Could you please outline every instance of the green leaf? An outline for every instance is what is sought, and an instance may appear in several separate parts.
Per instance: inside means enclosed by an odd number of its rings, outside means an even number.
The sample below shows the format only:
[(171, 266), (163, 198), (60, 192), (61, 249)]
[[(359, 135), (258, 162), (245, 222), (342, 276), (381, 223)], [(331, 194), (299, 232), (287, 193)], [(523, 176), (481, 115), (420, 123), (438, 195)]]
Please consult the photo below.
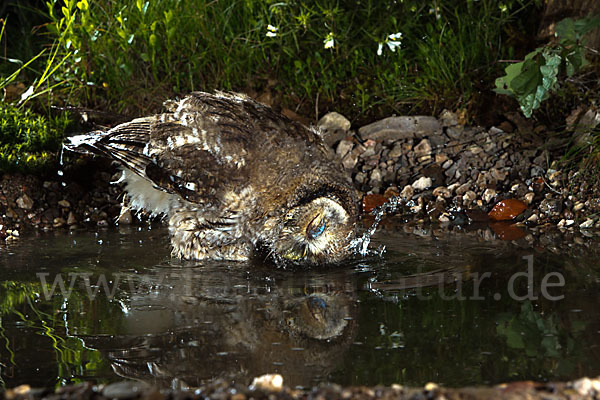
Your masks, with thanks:
[(570, 18), (565, 18), (559, 22), (556, 26), (555, 31), (556, 36), (569, 41), (575, 42), (577, 39), (577, 34), (575, 28), (575, 22)]

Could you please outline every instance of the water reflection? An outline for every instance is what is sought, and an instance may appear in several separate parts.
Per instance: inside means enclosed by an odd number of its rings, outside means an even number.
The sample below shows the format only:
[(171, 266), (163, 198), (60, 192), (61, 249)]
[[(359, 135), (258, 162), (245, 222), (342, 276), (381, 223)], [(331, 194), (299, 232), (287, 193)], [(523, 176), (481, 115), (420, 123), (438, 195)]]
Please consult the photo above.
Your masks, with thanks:
[(308, 387), (326, 380), (344, 384), (422, 384), (431, 380), (453, 386), (496, 383), (517, 379), (565, 379), (600, 373), (600, 299), (597, 295), (600, 282), (600, 270), (594, 248), (568, 247), (549, 237), (533, 247), (527, 243), (486, 242), (485, 235), (465, 233), (444, 236), (435, 231), (419, 228), (405, 234), (403, 221), (389, 219), (374, 238), (374, 246), (385, 245), (388, 249), (383, 257), (358, 258), (333, 268), (284, 270), (260, 263), (246, 264), (177, 262), (169, 257), (168, 237), (164, 229), (134, 229), (44, 234), (0, 248), (0, 385), (11, 387), (25, 382), (42, 387), (82, 380), (113, 381), (123, 377), (141, 379), (163, 386), (196, 386), (221, 377), (246, 384), (257, 374), (280, 372), (288, 385)]
[(330, 275), (318, 274), (314, 275), (298, 272), (293, 275), (263, 271), (248, 272), (244, 265), (174, 266), (168, 268), (157, 267), (145, 272), (142, 284), (138, 275), (132, 274), (119, 276), (123, 289), (137, 288), (119, 301), (124, 311), (120, 329), (114, 334), (107, 336), (98, 331), (91, 334), (77, 336), (84, 340), (85, 346), (100, 350), (110, 361), (115, 372), (124, 377), (153, 380), (162, 385), (169, 384), (176, 378), (188, 385), (195, 386), (219, 377), (245, 383), (258, 374), (276, 371), (284, 375), (290, 385), (309, 385), (326, 377), (335, 367), (353, 339), (356, 324), (355, 279), (351, 273), (335, 272)]

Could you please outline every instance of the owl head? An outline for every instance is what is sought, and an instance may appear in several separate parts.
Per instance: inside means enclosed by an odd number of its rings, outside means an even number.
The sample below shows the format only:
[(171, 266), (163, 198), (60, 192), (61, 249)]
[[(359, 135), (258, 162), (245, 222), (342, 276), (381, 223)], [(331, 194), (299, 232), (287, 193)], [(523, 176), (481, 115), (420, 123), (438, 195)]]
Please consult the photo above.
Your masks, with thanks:
[(283, 222), (277, 236), (272, 244), (272, 248), (280, 259), (302, 264), (325, 264), (339, 261), (348, 255), (351, 251), (350, 244), (355, 235), (355, 228), (357, 220), (357, 214), (352, 203), (348, 204), (341, 199), (329, 194), (308, 201), (290, 208), (283, 218)]

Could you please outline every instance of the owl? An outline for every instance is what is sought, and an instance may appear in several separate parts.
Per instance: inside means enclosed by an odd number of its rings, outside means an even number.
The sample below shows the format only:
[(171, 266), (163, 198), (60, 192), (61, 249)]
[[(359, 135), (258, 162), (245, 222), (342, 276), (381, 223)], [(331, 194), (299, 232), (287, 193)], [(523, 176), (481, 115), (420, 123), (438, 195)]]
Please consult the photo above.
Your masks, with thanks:
[(64, 145), (68, 150), (110, 157), (122, 165), (122, 180), (131, 207), (161, 216), (168, 222), (173, 257), (201, 260), (247, 260), (257, 254), (266, 254), (278, 261), (314, 264), (337, 262), (350, 254), (359, 212), (359, 197), (350, 178), (331, 149), (324, 143), (318, 131), (291, 120), (268, 107), (242, 94), (193, 92), (182, 100), (165, 102), (166, 112), (121, 124), (107, 131), (97, 131), (69, 138)]

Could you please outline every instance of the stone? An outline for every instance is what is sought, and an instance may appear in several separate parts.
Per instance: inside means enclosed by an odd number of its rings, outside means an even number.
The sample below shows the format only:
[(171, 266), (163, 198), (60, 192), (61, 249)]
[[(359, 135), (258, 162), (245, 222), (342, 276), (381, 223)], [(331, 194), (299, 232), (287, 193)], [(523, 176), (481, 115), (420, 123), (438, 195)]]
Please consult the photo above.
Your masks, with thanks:
[(122, 225), (129, 225), (131, 224), (133, 219), (132, 216), (131, 208), (132, 207), (123, 205), (120, 212), (119, 216), (117, 219), (117, 224)]
[(414, 193), (414, 187), (413, 189), (412, 185), (406, 185), (400, 194), (401, 197), (407, 200), (411, 199), (413, 197)]
[(576, 212), (582, 210), (584, 207), (584, 203), (582, 202), (576, 202), (573, 208), (573, 211)]
[(452, 159), (449, 159), (442, 164), (442, 168), (446, 170), (447, 169), (451, 167), (454, 162)]
[(443, 166), (443, 165), (447, 160), (448, 162), (448, 157), (446, 154), (442, 153), (438, 154), (436, 154), (434, 160), (437, 163)]
[(414, 183), (413, 181), (412, 187), (416, 190), (425, 190), (431, 187), (432, 185), (432, 179), (428, 177), (423, 176), (415, 181)]
[(539, 218), (538, 214), (533, 214), (526, 220), (529, 222), (533, 223), (537, 223), (539, 219)]
[(465, 194), (466, 192), (470, 190), (471, 186), (470, 182), (466, 182), (458, 187), (457, 189), (456, 187), (456, 194), (461, 196)]
[(431, 159), (431, 154), (432, 148), (429, 140), (425, 139), (422, 139), (414, 148), (414, 153), (417, 158), (420, 162), (427, 161), (426, 159)]
[(524, 195), (524, 202), (529, 205), (530, 204), (532, 203), (535, 195), (536, 194), (532, 192), (528, 192), (528, 193)]
[(376, 168), (370, 173), (370, 183), (373, 184), (373, 183), (378, 182), (380, 183), (382, 180), (382, 175), (380, 169)]
[(486, 203), (491, 203), (497, 194), (497, 192), (493, 189), (488, 188), (488, 189), (485, 190), (482, 197), (483, 197), (483, 201)]
[(460, 139), (464, 132), (464, 127), (460, 125), (457, 126), (451, 127), (446, 128), (446, 133), (450, 138), (455, 139)]
[(63, 218), (59, 217), (53, 219), (53, 225), (55, 228), (64, 226), (66, 223), (66, 222)]
[(464, 195), (462, 199), (463, 199), (463, 204), (468, 204), (472, 203), (476, 200), (477, 196), (475, 192), (471, 190), (468, 190)]
[(434, 117), (428, 116), (398, 116), (396, 117), (389, 117), (365, 126), (359, 128), (359, 134), (362, 139), (366, 140), (368, 139), (394, 141), (416, 137), (419, 138), (429, 135), (442, 133), (442, 126), (438, 120)]
[(266, 374), (261, 376), (254, 379), (251, 385), (251, 389), (257, 389), (265, 391), (277, 392), (282, 390), (283, 386), (283, 377), (278, 374)]
[(433, 195), (437, 197), (450, 198), (452, 194), (450, 189), (449, 189), (445, 187), (442, 186), (435, 188), (432, 193)]
[(17, 197), (16, 203), (18, 207), (22, 209), (29, 210), (33, 208), (33, 204), (34, 204), (33, 200), (26, 194), (21, 195), (18, 199)]
[(396, 143), (393, 148), (392, 148), (388, 154), (388, 158), (391, 159), (395, 159), (401, 157), (403, 154), (404, 153), (402, 144), (398, 143)]
[(322, 117), (318, 122), (317, 125), (322, 134), (323, 139), (331, 148), (337, 142), (343, 139), (347, 134), (352, 123), (344, 116), (336, 112), (329, 112)]
[(345, 169), (353, 169), (357, 163), (358, 161), (358, 155), (353, 151), (349, 153), (342, 159), (342, 165), (343, 165)]
[(347, 154), (351, 152), (354, 146), (354, 143), (350, 140), (341, 140), (337, 146), (336, 151), (336, 153), (340, 159), (343, 159)]
[(71, 206), (69, 201), (65, 200), (60, 200), (59, 202), (58, 200), (58, 205), (64, 208), (70, 208), (70, 206)]
[(145, 392), (150, 391), (150, 385), (144, 382), (140, 381), (120, 381), (122, 382), (117, 382), (106, 385), (102, 390), (102, 395), (107, 398), (112, 399), (122, 400), (136, 398), (140, 396)]
[(443, 110), (439, 117), (440, 123), (441, 121), (442, 126), (447, 127), (454, 126), (458, 125), (458, 118), (457, 114), (448, 110)]
[(587, 220), (580, 224), (580, 228), (583, 229), (588, 229), (592, 227), (593, 227), (594, 221), (591, 219), (587, 219)]
[(551, 199), (545, 199), (540, 203), (539, 208), (540, 211), (549, 216), (554, 216), (559, 215), (562, 210), (562, 205), (560, 200), (549, 198)]
[(71, 211), (70, 211), (67, 218), (67, 225), (72, 226), (70, 225), (75, 225), (77, 222), (77, 220), (74, 213)]

